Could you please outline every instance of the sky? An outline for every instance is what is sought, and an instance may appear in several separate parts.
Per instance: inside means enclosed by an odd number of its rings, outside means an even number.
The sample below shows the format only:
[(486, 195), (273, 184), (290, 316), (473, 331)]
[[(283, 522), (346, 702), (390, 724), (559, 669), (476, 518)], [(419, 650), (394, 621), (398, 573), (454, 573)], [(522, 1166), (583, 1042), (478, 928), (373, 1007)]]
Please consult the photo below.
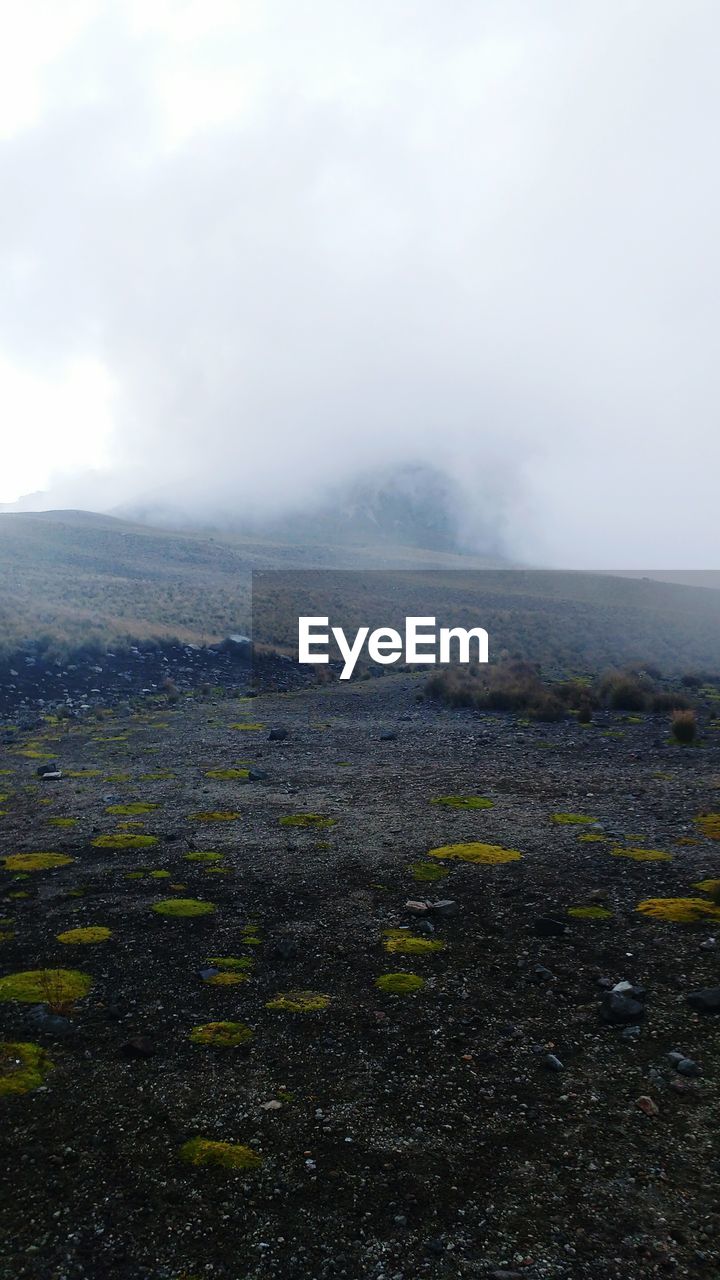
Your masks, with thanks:
[(720, 563), (717, 314), (720, 278), (720, 182), (718, 163), (720, 5), (711, 0), (451, 0), (34, 0), (5, 7), (0, 55), (0, 503), (39, 491), (38, 505), (110, 510), (141, 499), (210, 517), (217, 510), (274, 513), (302, 506), (358, 472), (417, 461), (438, 466), (459, 481), (466, 528), (492, 523), (508, 553), (526, 562), (570, 567), (715, 568)]

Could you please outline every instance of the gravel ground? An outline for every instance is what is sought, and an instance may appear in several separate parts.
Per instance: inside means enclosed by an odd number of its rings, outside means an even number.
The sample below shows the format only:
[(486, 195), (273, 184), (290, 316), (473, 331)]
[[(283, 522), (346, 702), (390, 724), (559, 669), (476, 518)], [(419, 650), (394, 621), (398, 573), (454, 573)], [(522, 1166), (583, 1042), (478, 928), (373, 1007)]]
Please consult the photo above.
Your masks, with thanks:
[[(635, 909), (644, 898), (707, 897), (692, 884), (720, 875), (719, 847), (696, 826), (697, 814), (720, 807), (720, 735), (708, 729), (698, 747), (669, 746), (666, 720), (603, 715), (592, 724), (525, 725), (509, 717), (443, 709), (418, 699), (422, 680), (401, 676), (238, 701), (182, 697), (177, 705), (94, 722), (16, 735), (0, 760), (2, 854), (56, 852), (74, 860), (55, 869), (2, 872), (1, 975), (45, 968), (79, 969), (94, 980), (89, 994), (58, 1014), (14, 999), (0, 1003), (0, 1033), (7, 1042), (39, 1044), (53, 1064), (35, 1090), (0, 1098), (4, 1176), (0, 1274), (5, 1280), (95, 1277), (113, 1280), (217, 1280), (522, 1276), (529, 1280), (719, 1276), (717, 1119), (720, 1017), (702, 1016), (686, 1003), (687, 993), (718, 985), (720, 919), (680, 925), (646, 917)], [(186, 1162), (182, 1147), (196, 1137), (248, 1147), (262, 1159), (243, 1170)], [(506, 847), (523, 856), (494, 866), (427, 857), (429, 849), (467, 841)], [(241, 1022), (254, 1034), (236, 1049), (195, 1044), (192, 1028), (216, 1021)], [(631, 983), (637, 1015), (613, 1026), (600, 1016), (611, 987)], [(216, 910), (195, 918), (167, 918), (151, 908), (166, 898), (205, 900)], [(414, 937), (444, 945), (428, 952), (388, 954), (384, 931), (408, 928)], [(266, 1007), (278, 994), (300, 990), (330, 997), (309, 1013)], [(398, 996), (376, 988), (376, 978), (397, 971), (423, 978), (421, 990)], [(57, 941), (62, 932), (93, 925), (111, 929), (108, 941), (86, 945)], [(486, 796), (494, 807), (464, 811), (430, 803), (447, 794)], [(147, 848), (102, 848), (92, 842), (104, 834), (157, 837)], [(661, 850), (672, 858), (640, 861), (611, 854), (617, 846)], [(34, 774), (44, 755), (60, 762), (63, 779), (40, 783)], [(408, 911), (406, 901), (455, 902), (454, 914)], [(417, 862), (448, 871), (442, 880), (419, 882), (410, 867)], [(334, 822), (290, 827), (280, 819), (307, 812)], [(603, 906), (610, 914), (597, 920), (567, 915), (576, 906)], [(252, 769), (253, 779), (211, 777), (209, 771)], [(699, 1074), (678, 1072), (673, 1051), (696, 1063)], [(592, 823), (555, 823), (554, 813), (582, 814)], [(142, 813), (107, 813), (129, 803), (159, 806)], [(207, 964), (216, 956), (246, 962), (233, 970)], [(196, 851), (221, 854), (215, 861), (185, 860)]]

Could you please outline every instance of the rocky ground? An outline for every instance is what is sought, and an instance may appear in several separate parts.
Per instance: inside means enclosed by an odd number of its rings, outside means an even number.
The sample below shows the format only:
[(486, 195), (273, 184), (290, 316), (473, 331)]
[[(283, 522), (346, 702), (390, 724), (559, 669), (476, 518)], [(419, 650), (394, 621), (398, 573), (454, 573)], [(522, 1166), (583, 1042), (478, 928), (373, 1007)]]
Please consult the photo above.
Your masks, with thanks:
[[(151, 694), (137, 710), (8, 732), (0, 764), (2, 853), (0, 1033), (8, 1045), (38, 1045), (30, 1080), (28, 1049), (0, 1052), (3, 1200), (0, 1274), (4, 1280), (127, 1280), (523, 1277), (527, 1280), (718, 1276), (720, 1266), (717, 1129), (720, 1017), (702, 1013), (687, 996), (718, 985), (720, 915), (704, 882), (720, 876), (716, 827), (695, 818), (719, 808), (720, 734), (706, 726), (699, 747), (670, 746), (666, 719), (600, 715), (591, 726), (523, 724), (510, 717), (448, 710), (419, 699), (423, 680), (399, 675), (347, 687), (338, 684), (245, 700), (185, 696), (166, 708)], [(639, 913), (637, 904), (654, 898), (695, 899), (688, 924)], [(196, 1027), (235, 1022), (236, 1048), (204, 1043)], [(153, 910), (168, 900), (212, 904), (206, 915), (174, 917)], [(479, 863), (429, 854), (432, 849), (480, 843)], [(422, 979), (403, 995), (375, 985), (388, 973)], [(88, 976), (74, 998), (51, 975), (57, 968)], [(493, 807), (460, 808), (431, 802), (441, 796), (486, 797)], [(95, 942), (57, 936), (85, 927), (111, 931)], [(35, 769), (58, 760), (63, 778), (40, 782)], [(16, 854), (56, 853), (42, 870)], [(313, 993), (303, 1013), (293, 992)]]

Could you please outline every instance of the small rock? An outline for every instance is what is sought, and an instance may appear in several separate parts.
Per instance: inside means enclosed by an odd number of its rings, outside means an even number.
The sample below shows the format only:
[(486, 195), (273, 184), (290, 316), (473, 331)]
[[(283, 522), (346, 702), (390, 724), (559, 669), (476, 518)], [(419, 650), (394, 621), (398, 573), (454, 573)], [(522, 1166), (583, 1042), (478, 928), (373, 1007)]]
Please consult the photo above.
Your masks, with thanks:
[(407, 900), (405, 903), (405, 910), (411, 914), (416, 915), (425, 915), (428, 910), (428, 905), (426, 902), (413, 900)]
[(686, 1077), (696, 1077), (702, 1074), (700, 1067), (694, 1060), (687, 1058), (683, 1058), (675, 1064), (675, 1068), (678, 1073)]
[(151, 1039), (143, 1034), (132, 1038), (122, 1045), (120, 1051), (123, 1056), (130, 1058), (148, 1058), (152, 1056), (156, 1053), (156, 1047)]
[(567, 926), (565, 922), (552, 917), (539, 917), (534, 920), (534, 931), (537, 936), (544, 937), (558, 937), (563, 936), (567, 931)]
[(282, 1107), (282, 1103), (278, 1100), (274, 1099), (260, 1105), (262, 1110), (269, 1112), (279, 1111)]
[(645, 1095), (636, 1099), (635, 1106), (645, 1114), (650, 1117), (655, 1117), (659, 1115), (659, 1109), (656, 1103), (649, 1097)]
[(687, 1004), (694, 1009), (700, 1012), (709, 1014), (720, 1013), (720, 987), (701, 989), (687, 995), (686, 1000)]
[(621, 1033), (621, 1037), (623, 1040), (630, 1041), (638, 1039), (641, 1034), (641, 1027), (638, 1025), (631, 1025), (624, 1027)]
[(606, 994), (603, 998), (600, 1009), (600, 1016), (602, 1020), (612, 1025), (637, 1024), (645, 1017), (645, 1006), (636, 999), (618, 992), (613, 991)]
[(257, 781), (266, 780), (268, 776), (267, 772), (260, 769), (250, 768), (248, 775), (250, 781)]
[(554, 1054), (548, 1053), (543, 1058), (542, 1064), (545, 1068), (554, 1072), (560, 1072), (564, 1070), (564, 1065)]
[(390, 731), (386, 731), (388, 732), (381, 733), (379, 739), (381, 741), (392, 741), (396, 740), (397, 736), (396, 732)]
[(288, 730), (283, 727), (276, 727), (270, 730), (268, 737), (268, 741), (285, 741), (288, 737)]
[(438, 900), (440, 901), (428, 904), (430, 912), (443, 917), (448, 917), (456, 915), (459, 909), (456, 901), (452, 900)]

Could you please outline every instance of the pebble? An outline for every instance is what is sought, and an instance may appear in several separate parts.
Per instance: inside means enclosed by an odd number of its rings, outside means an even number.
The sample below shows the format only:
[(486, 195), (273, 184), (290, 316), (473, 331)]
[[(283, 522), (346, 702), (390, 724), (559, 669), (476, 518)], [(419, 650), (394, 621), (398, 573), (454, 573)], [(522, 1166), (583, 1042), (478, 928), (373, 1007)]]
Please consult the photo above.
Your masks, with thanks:
[(702, 1013), (720, 1013), (720, 987), (700, 989), (687, 995), (686, 1002), (693, 1008)]
[(642, 1096), (636, 1099), (635, 1106), (645, 1114), (650, 1117), (655, 1117), (659, 1115), (659, 1109), (656, 1103), (648, 1096)]
[(556, 1072), (560, 1072), (564, 1070), (564, 1065), (554, 1054), (548, 1053), (543, 1057), (543, 1066), (547, 1069)]

